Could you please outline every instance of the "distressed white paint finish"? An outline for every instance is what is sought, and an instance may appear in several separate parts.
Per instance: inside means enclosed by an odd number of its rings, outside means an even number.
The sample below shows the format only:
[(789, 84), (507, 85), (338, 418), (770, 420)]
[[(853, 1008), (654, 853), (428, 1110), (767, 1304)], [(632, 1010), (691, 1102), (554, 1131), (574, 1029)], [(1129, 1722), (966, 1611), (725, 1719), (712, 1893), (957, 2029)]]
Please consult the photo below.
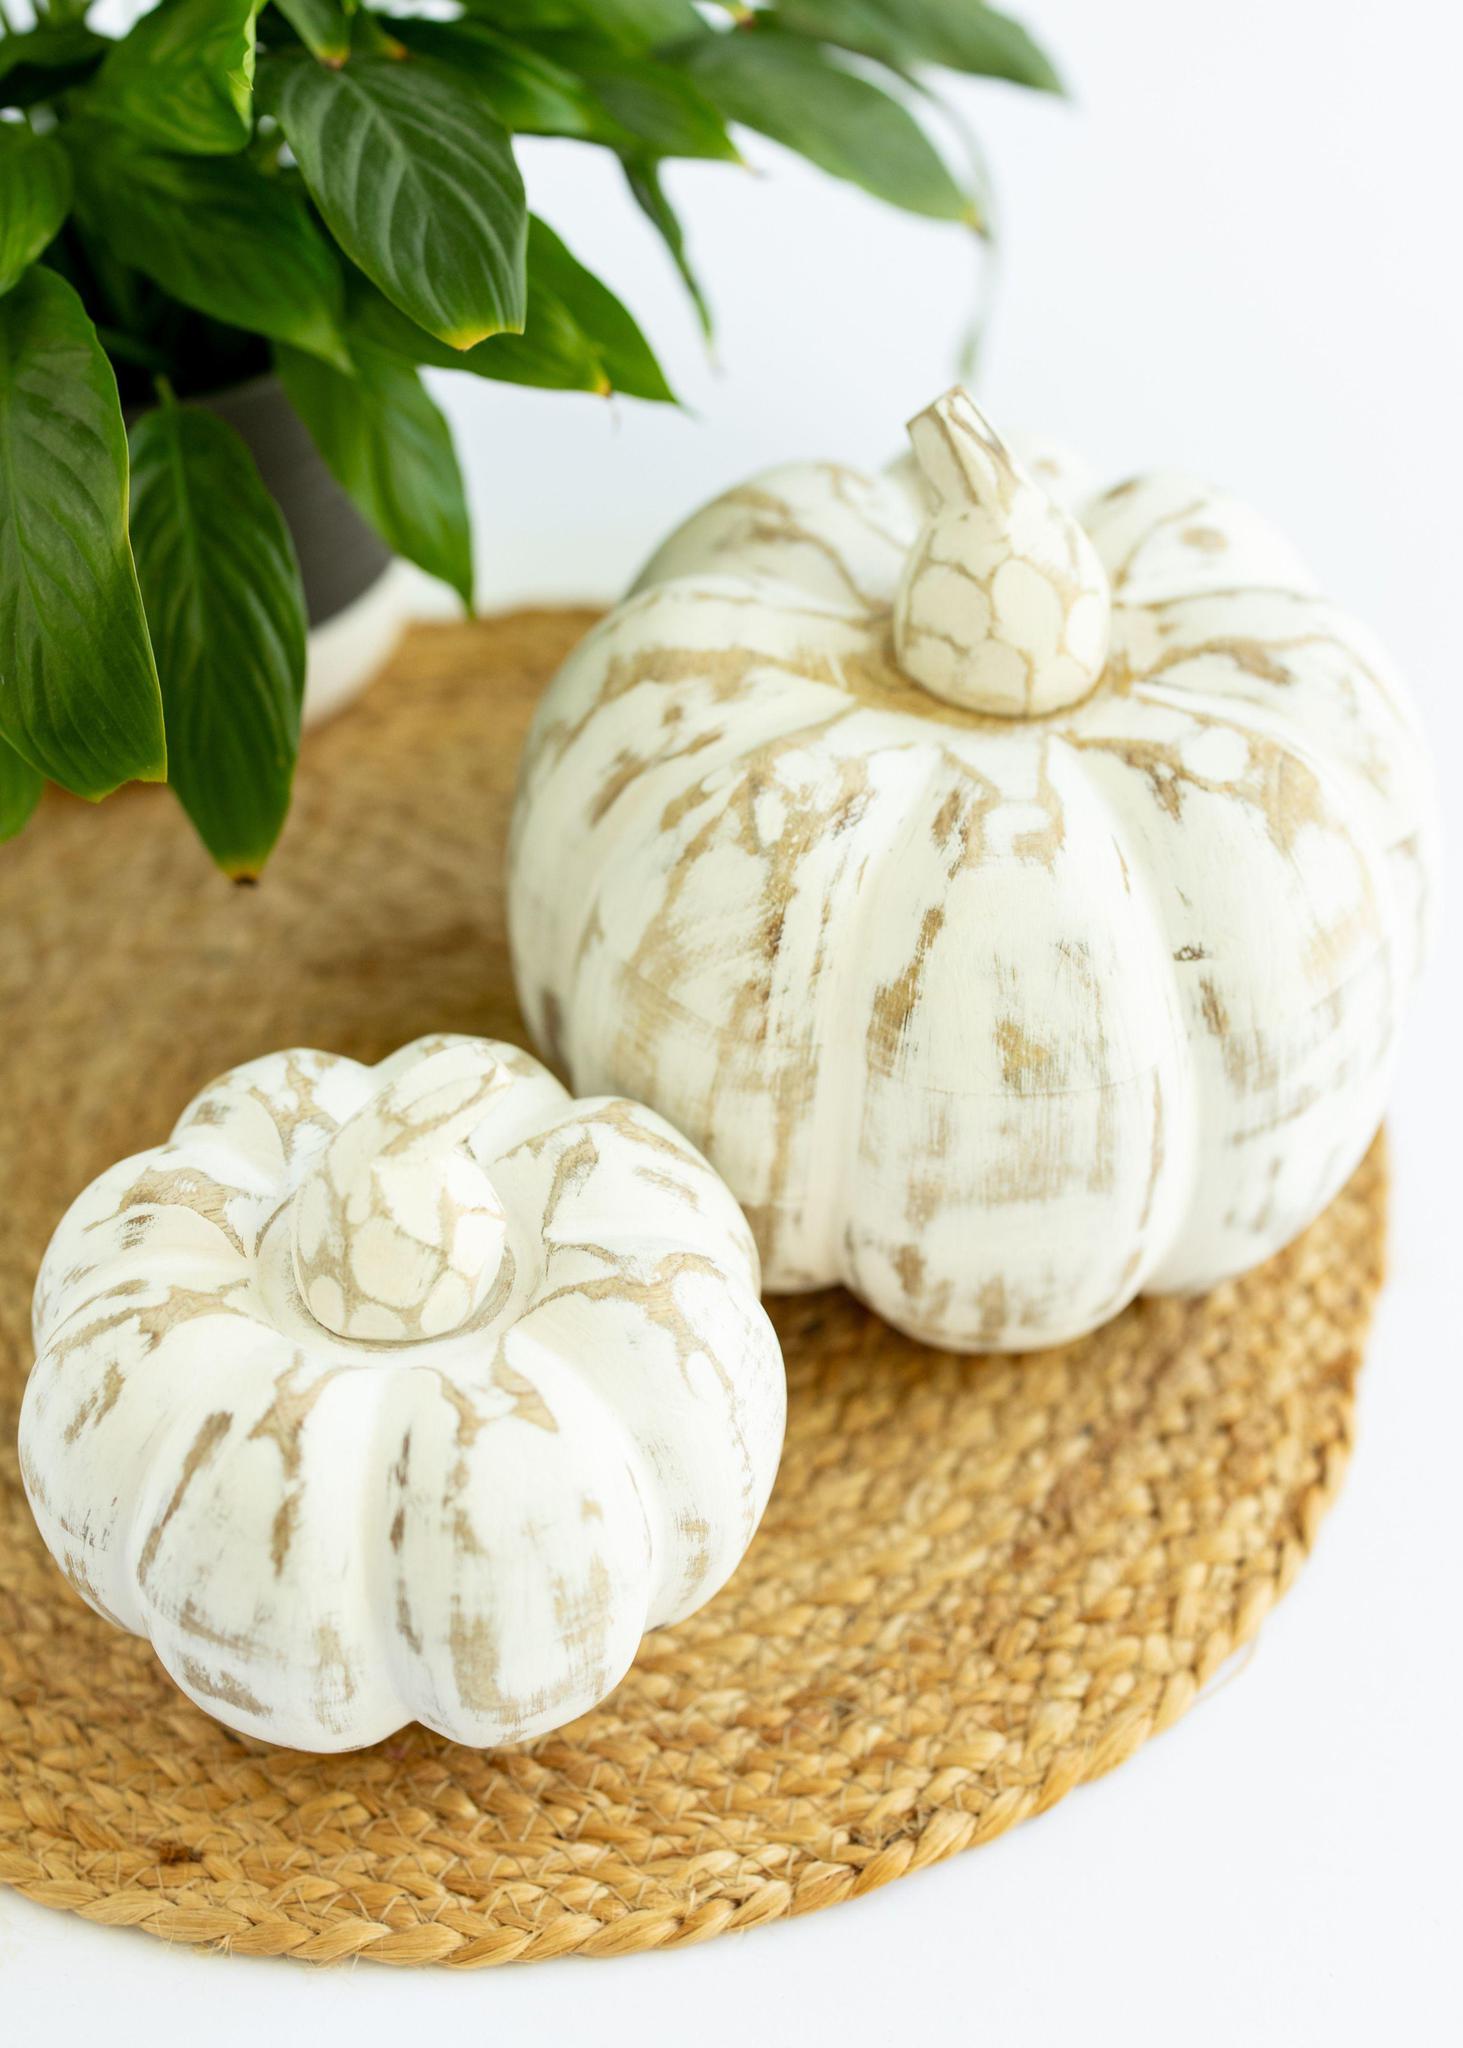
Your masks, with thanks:
[(970, 710), (1005, 716), (1033, 716), (1065, 708), (1086, 696), (1101, 676), (1109, 647), (1110, 597), (1107, 576), (1081, 523), (1026, 473), (964, 391), (956, 388), (909, 424), (913, 452), (936, 504), (907, 558), (893, 600), (893, 648), (901, 672), (940, 698)]
[(780, 1452), (786, 1391), (777, 1341), (758, 1300), (758, 1256), (736, 1203), (703, 1159), (653, 1112), (618, 1098), (574, 1101), (538, 1063), (511, 1045), (452, 1037), (416, 1041), (373, 1068), (319, 1051), (284, 1052), (233, 1070), (194, 1100), (166, 1144), (113, 1167), (81, 1195), (55, 1233), (35, 1290), (36, 1361), (21, 1414), (22, 1473), (41, 1532), (68, 1577), (97, 1612), (148, 1638), (182, 1690), (224, 1723), (249, 1734), (318, 1751), (358, 1747), (417, 1719), (464, 1743), (491, 1745), (543, 1732), (590, 1708), (619, 1682), (645, 1630), (690, 1613), (722, 1584), (743, 1554), (766, 1502)]
[(1343, 1184), (1379, 1124), (1401, 1013), (1422, 953), (1431, 862), (1431, 776), (1406, 696), (1373, 638), (1320, 594), (1289, 544), (1243, 504), (1179, 474), (1154, 474), (1093, 494), (1071, 457), (1035, 446), (1018, 474), (1076, 517), (1107, 581), (1109, 652), (1097, 686), (1048, 715), (991, 716), (921, 686), (900, 664), (897, 602), (950, 512), (907, 456), (880, 477), (810, 462), (770, 471), (698, 512), (655, 555), (628, 601), (586, 637), (545, 694), (525, 755), (510, 860), (510, 929), (521, 1000), (540, 1043), (581, 1088), (618, 1088), (649, 1100), (704, 1148), (747, 1208), (773, 1291), (841, 1282), (921, 1339), (961, 1348), (1030, 1348), (1092, 1329), (1140, 1291), (1197, 1290), (1251, 1266), (1294, 1237)]

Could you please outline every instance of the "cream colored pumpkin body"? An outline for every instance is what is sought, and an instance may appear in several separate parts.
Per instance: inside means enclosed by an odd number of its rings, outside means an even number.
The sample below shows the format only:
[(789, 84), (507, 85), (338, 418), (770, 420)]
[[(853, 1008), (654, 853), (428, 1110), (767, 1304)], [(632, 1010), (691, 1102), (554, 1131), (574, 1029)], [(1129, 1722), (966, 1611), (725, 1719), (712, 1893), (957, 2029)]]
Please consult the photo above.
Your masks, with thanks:
[[(730, 1575), (761, 1516), (780, 1452), (785, 1394), (777, 1342), (757, 1299), (757, 1256), (735, 1204), (704, 1161), (654, 1114), (621, 1100), (573, 1101), (537, 1063), (511, 1046), (454, 1039), (417, 1041), (374, 1069), (316, 1051), (274, 1055), (229, 1073), (195, 1100), (166, 1145), (119, 1164), (82, 1194), (55, 1234), (36, 1289), (36, 1360), (21, 1419), (22, 1472), (42, 1534), (71, 1580), (100, 1613), (147, 1637), (184, 1692), (235, 1729), (311, 1749), (355, 1748), (416, 1718), (465, 1743), (492, 1744), (542, 1732), (588, 1709), (619, 1681), (646, 1629), (692, 1611)], [(362, 1176), (357, 1135), (375, 1149)]]
[[(510, 863), (510, 922), (521, 1000), (537, 1037), (579, 1085), (642, 1094), (702, 1146), (745, 1205), (774, 1291), (843, 1282), (899, 1327), (954, 1348), (1027, 1348), (1088, 1331), (1141, 1291), (1198, 1289), (1260, 1261), (1301, 1229), (1342, 1185), (1379, 1124), (1402, 1003), (1419, 962), (1428, 854), (1427, 775), (1404, 697), (1372, 639), (1319, 596), (1287, 545), (1249, 510), (1183, 478), (1159, 475), (1085, 500), (1079, 516), (1111, 587), (1111, 650), (1095, 690), (1047, 716), (995, 717), (942, 702), (911, 681), (894, 657), (894, 602), (930, 505), (908, 461), (878, 479), (815, 463), (775, 471), (699, 512), (660, 550), (629, 600), (585, 639), (545, 695), (525, 756)], [(1061, 497), (1080, 489), (1071, 467), (1038, 453), (1032, 470)]]

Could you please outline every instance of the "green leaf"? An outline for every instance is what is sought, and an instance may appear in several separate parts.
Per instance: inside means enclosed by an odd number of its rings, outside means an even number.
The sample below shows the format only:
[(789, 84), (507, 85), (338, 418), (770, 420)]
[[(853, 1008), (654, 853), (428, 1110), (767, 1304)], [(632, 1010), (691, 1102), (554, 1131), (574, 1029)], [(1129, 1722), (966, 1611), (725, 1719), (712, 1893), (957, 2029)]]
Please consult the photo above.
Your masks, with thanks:
[(614, 293), (572, 255), (556, 234), (538, 219), (533, 220), (530, 238), (530, 289), (556, 300), (591, 346), (609, 389), (651, 402), (674, 403), (674, 396), (655, 356), (637, 323)]
[(537, 291), (530, 273), (526, 325), (522, 335), (497, 335), (462, 351), (454, 351), (401, 313), (361, 273), (355, 273), (347, 289), (351, 334), (362, 343), (416, 365), (463, 372), (486, 379), (545, 389), (602, 392), (608, 390), (606, 376), (590, 345), (561, 305)]
[(24, 828), (35, 808), (44, 786), (44, 779), (13, 748), (0, 739), (0, 842), (14, 837)]
[(113, 372), (77, 295), (59, 275), (37, 265), (0, 302), (0, 726), (0, 734), (35, 770), (92, 800), (130, 779), (161, 780), (167, 771), (161, 700), (127, 533), (127, 450)]
[[(599, 42), (573, 36), (551, 36), (538, 39), (536, 46), (562, 68), (582, 78), (593, 96), (615, 123), (644, 150), (656, 156), (736, 161), (739, 155), (713, 96), (700, 90), (700, 80), (686, 77), (684, 70), (654, 58), (621, 53)], [(713, 44), (742, 38), (707, 36), (703, 42)]]
[(977, 0), (778, 0), (776, 20), (789, 30), (854, 51), (901, 69), (924, 61), (962, 72), (1002, 79), (1034, 89), (1061, 94), (1064, 88), (1054, 66), (1020, 23)]
[(608, 142), (627, 141), (629, 136), (609, 116), (583, 81), (538, 51), (502, 35), (486, 22), (468, 19), (445, 22), (419, 17), (383, 17), (383, 26), (415, 55), (431, 58), (463, 74), (484, 96), (496, 117), (512, 132), (564, 136)]
[(71, 192), (70, 164), (56, 140), (35, 134), (25, 126), (0, 123), (0, 293), (6, 292), (53, 239), (69, 211)]
[(709, 98), (727, 118), (765, 134), (828, 171), (905, 210), (938, 219), (971, 221), (971, 205), (929, 140), (905, 108), (867, 80), (848, 71), (817, 46), (775, 31), (709, 35), (676, 53)]
[(160, 677), (168, 741), (170, 782), (215, 862), (232, 878), (255, 877), (276, 842), (287, 811), (299, 737), (306, 657), (306, 614), (297, 558), (283, 517), (235, 430), (206, 410), (167, 402), (144, 414), (131, 431), (131, 532), (138, 574)]
[(6, 33), (0, 40), (0, 106), (25, 107), (49, 98), (87, 78), (114, 44), (77, 22), (58, 24), (43, 24), (26, 31)]
[(484, 107), (469, 82), (427, 60), (360, 56), (336, 72), (305, 58), (271, 57), (266, 65), (272, 110), (276, 113), (313, 198), (342, 248), (404, 313), (457, 349), (503, 330), (521, 331), (526, 309), (526, 210), (522, 185), (506, 130)]
[(276, 6), (315, 57), (329, 64), (338, 65), (347, 61), (351, 48), (351, 27), (348, 9), (338, 0), (273, 0)]
[(244, 148), (251, 136), (255, 54), (254, 19), (259, 0), (162, 0), (162, 4), (138, 20), (129, 33), (112, 47), (87, 91), (87, 106), (162, 147), (197, 154), (229, 154)]
[(472, 598), (471, 537), (465, 495), (449, 429), (414, 368), (371, 346), (357, 346), (354, 375), (349, 377), (315, 358), (285, 347), (276, 349), (276, 364), (287, 393), (332, 473), (388, 545), (455, 589), (470, 609)]
[(713, 339), (713, 321), (709, 302), (688, 259), (682, 227), (663, 190), (658, 162), (650, 158), (625, 157), (623, 167), (632, 195), (663, 240), (696, 311), (703, 335), (708, 343)]
[(121, 140), (120, 133), (72, 123), (82, 217), (118, 259), (151, 277), (179, 302), (231, 325), (295, 345), (350, 367), (342, 332), (343, 292), (338, 260), (294, 188), (244, 158), (207, 158), (162, 154)]
[(607, 394), (614, 391), (653, 401), (675, 403), (660, 367), (635, 321), (615, 295), (575, 259), (544, 222), (531, 217), (528, 250), (528, 315), (522, 336), (495, 336), (464, 352), (454, 352), (408, 320), (358, 274), (350, 289), (351, 330), (365, 342), (417, 364), (466, 372), (487, 379), (543, 388)]
[(498, 26), (510, 32), (537, 34), (548, 31), (571, 30), (593, 33), (620, 48), (635, 51), (646, 51), (685, 39), (703, 31), (704, 26), (691, 0), (464, 0), (469, 13), (483, 12)]

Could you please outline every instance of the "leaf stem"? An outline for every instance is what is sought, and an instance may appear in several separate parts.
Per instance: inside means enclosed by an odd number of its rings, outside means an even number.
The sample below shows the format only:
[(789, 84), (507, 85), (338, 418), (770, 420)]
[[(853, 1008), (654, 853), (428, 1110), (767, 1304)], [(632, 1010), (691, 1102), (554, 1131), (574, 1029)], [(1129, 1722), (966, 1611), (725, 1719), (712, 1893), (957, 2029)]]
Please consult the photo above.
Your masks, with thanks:
[(97, 335), (109, 357), (131, 363), (145, 369), (161, 369), (169, 360), (163, 352), (113, 326), (98, 322), (96, 327)]

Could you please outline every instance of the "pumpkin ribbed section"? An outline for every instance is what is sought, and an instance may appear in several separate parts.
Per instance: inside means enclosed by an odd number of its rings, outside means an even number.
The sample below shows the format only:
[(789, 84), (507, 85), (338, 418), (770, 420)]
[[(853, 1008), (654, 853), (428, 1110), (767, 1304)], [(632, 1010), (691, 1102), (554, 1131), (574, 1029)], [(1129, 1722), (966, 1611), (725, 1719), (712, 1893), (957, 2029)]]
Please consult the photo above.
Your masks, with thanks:
[(1022, 472), (1063, 491), (1111, 588), (1111, 645), (1100, 683), (1080, 702), (1045, 716), (994, 717), (940, 702), (899, 670), (890, 622), (904, 564), (931, 511), (906, 463), (881, 480), (809, 463), (770, 473), (700, 511), (659, 550), (630, 600), (590, 634), (546, 692), (525, 754), (510, 859), (510, 931), (521, 1002), (537, 1036), (580, 1087), (621, 1089), (649, 1100), (706, 1152), (746, 1208), (774, 1291), (843, 1282), (903, 1330), (957, 1348), (1027, 1348), (1081, 1335), (1142, 1291), (1198, 1289), (1259, 1262), (1298, 1233), (1342, 1185), (1375, 1132), (1425, 929), (1432, 837), (1431, 781), (1405, 696), (1372, 638), (1319, 595), (1289, 546), (1245, 506), (1178, 475), (1081, 495), (1071, 463), (1036, 449)]
[[(97, 1611), (149, 1639), (183, 1691), (228, 1725), (272, 1741), (325, 1750), (362, 1746), (416, 1718), (459, 1741), (486, 1746), (540, 1733), (590, 1708), (619, 1681), (646, 1629), (686, 1615), (720, 1586), (742, 1555), (765, 1505), (780, 1450), (785, 1397), (778, 1344), (758, 1300), (758, 1259), (737, 1205), (703, 1160), (654, 1113), (622, 1100), (573, 1101), (543, 1068), (511, 1045), (424, 1039), (374, 1068), (311, 1051), (276, 1055), (231, 1072), (194, 1101), (167, 1144), (113, 1168), (80, 1197), (55, 1234), (36, 1289), (36, 1362), (21, 1415), (21, 1461), (33, 1510), (54, 1556)], [(396, 1291), (386, 1306), (415, 1336), (341, 1337), (320, 1323), (299, 1290), (294, 1207), (343, 1131), (387, 1127), (404, 1102), (414, 1122), (389, 1156), (416, 1168), (421, 1134), (465, 1120), (467, 1154), (491, 1186), (502, 1231), (491, 1288), (457, 1327), (433, 1336)], [(398, 1227), (431, 1240), (454, 1181), (424, 1224), (417, 1177), (386, 1185)], [(363, 1301), (381, 1281), (369, 1263), (359, 1274)], [(437, 1245), (421, 1285), (441, 1289)], [(461, 1109), (476, 1070), (481, 1100)]]

